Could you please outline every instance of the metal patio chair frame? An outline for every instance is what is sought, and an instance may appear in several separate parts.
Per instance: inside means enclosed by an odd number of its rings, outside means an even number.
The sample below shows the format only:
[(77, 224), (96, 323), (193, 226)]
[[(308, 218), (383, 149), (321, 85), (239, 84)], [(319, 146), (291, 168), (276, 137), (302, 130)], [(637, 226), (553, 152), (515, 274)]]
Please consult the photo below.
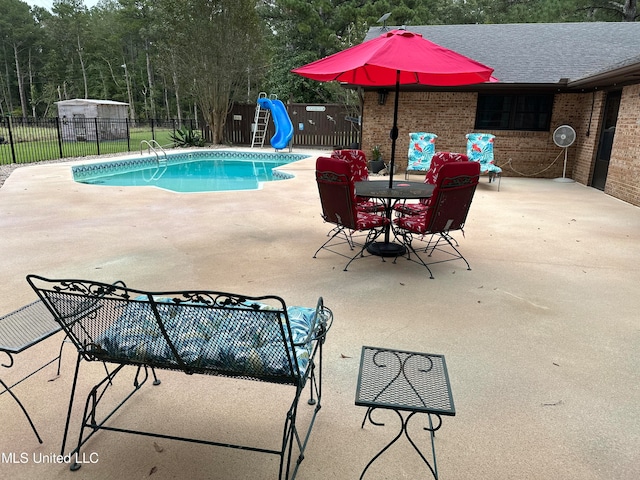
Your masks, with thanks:
[[(280, 456), (278, 479), (295, 478), (321, 404), (322, 346), (334, 316), (319, 297), (316, 308), (305, 309), (314, 314), (307, 330), (301, 332), (299, 323), (293, 324), (284, 300), (276, 296), (253, 297), (224, 292), (205, 290), (151, 292), (129, 288), (120, 281), (117, 285), (87, 280), (66, 279), (52, 280), (36, 275), (28, 275), (27, 280), (77, 349), (78, 353), (61, 450), (64, 455), (82, 361), (101, 361), (116, 367), (93, 385), (86, 399), (77, 445), (70, 453), (73, 459), (81, 456), (81, 449), (99, 429), (271, 454)], [(200, 374), (292, 386), (294, 390), (285, 419), (279, 448), (263, 448), (112, 426), (111, 418), (150, 378), (150, 369), (154, 385), (160, 385), (155, 369), (179, 371), (189, 375)], [(135, 369), (132, 390), (108, 413), (102, 412), (112, 407), (103, 405), (105, 396), (118, 375), (130, 366)], [(239, 346), (242, 342), (234, 340), (239, 336), (254, 337), (246, 328), (267, 329), (275, 340), (266, 346), (258, 361)], [(183, 342), (198, 335), (207, 324), (210, 328), (210, 340), (200, 345), (200, 349), (219, 352), (224, 346), (229, 353), (219, 357), (220, 361), (192, 356), (193, 352)], [(298, 405), (307, 383), (310, 396), (308, 402), (313, 408), (307, 431), (299, 431), (297, 420)], [(308, 362), (303, 366), (297, 352), (297, 347), (308, 351)], [(74, 461), (69, 468), (76, 471), (82, 465)], [(131, 347), (127, 349), (128, 335), (134, 335)], [(220, 321), (234, 330), (218, 328)], [(293, 466), (294, 450), (299, 451)], [(277, 370), (270, 367), (279, 361)]]
[[(384, 227), (389, 224), (389, 220), (384, 216), (361, 211), (356, 208), (355, 186), (349, 175), (348, 163), (337, 158), (319, 157), (317, 162), (316, 173), (316, 179), (323, 211), (322, 216), (325, 222), (335, 224), (328, 234), (329, 238), (314, 253), (313, 258), (317, 258), (317, 254), (323, 249), (349, 259), (343, 270), (346, 271), (351, 263), (358, 257), (363, 257), (366, 248), (376, 240), (384, 231)], [(348, 244), (350, 251), (358, 250), (353, 256), (347, 255), (335, 247)], [(364, 241), (360, 242), (357, 232), (363, 233)]]
[[(441, 167), (436, 186), (425, 211), (417, 215), (401, 217), (394, 220), (397, 234), (402, 237), (405, 244), (408, 248), (407, 259), (420, 264), (427, 268), (431, 279), (435, 278), (429, 265), (460, 259), (466, 263), (467, 270), (471, 270), (470, 264), (457, 248), (457, 242), (451, 235), (452, 231), (460, 230), (464, 233), (464, 227), (471, 203), (478, 183), (480, 166), (477, 162), (455, 162), (446, 164)], [(436, 251), (444, 255), (444, 259), (432, 261), (425, 261), (420, 254), (421, 252), (431, 258)], [(426, 245), (418, 248), (413, 244), (417, 241), (423, 241)]]

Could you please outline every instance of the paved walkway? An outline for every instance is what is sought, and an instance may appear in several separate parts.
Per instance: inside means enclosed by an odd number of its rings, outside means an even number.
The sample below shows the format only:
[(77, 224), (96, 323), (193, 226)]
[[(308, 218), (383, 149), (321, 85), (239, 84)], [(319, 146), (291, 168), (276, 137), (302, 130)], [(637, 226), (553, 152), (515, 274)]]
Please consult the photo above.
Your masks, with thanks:
[[(291, 304), (313, 305), (320, 294), (335, 313), (335, 323), (327, 340), (323, 402), (298, 479), (357, 479), (366, 462), (396, 434), (396, 417), (379, 412), (387, 427), (360, 426), (365, 410), (354, 405), (359, 356), (362, 344), (445, 354), (458, 415), (445, 418), (436, 440), (440, 478), (454, 480), (500, 479), (629, 480), (640, 478), (640, 296), (636, 293), (640, 280), (640, 210), (589, 187), (546, 180), (503, 178), (500, 192), (483, 177), (469, 215), (465, 236), (455, 235), (473, 270), (452, 262), (435, 266), (432, 281), (424, 268), (400, 258), (395, 264), (372, 256), (354, 262), (347, 273), (342, 271), (346, 259), (324, 252), (316, 259), (311, 258), (331, 226), (322, 223), (312, 157), (287, 167), (297, 178), (268, 184), (258, 191), (182, 195), (154, 189), (91, 186), (73, 183), (68, 163), (18, 168), (0, 189), (1, 313), (8, 312), (35, 299), (23, 277), (30, 273), (111, 281), (119, 279), (141, 289), (207, 288), (251, 294), (279, 294)], [(265, 455), (100, 431), (85, 448), (99, 461), (71, 474), (65, 465), (36, 463), (42, 454), (58, 453), (74, 360), (72, 349), (66, 346), (62, 375), (52, 382), (53, 366), (16, 388), (46, 442), (40, 447), (17, 407), (6, 394), (0, 397), (2, 478), (27, 479), (201, 478), (226, 480), (275, 478), (277, 460)], [(265, 385), (161, 372), (162, 386), (145, 388), (115, 419), (120, 422), (226, 438), (247, 435), (266, 444), (275, 440), (268, 429), (269, 399), (277, 397), (277, 389)], [(367, 479), (429, 478), (412, 449), (399, 443), (371, 468)], [(60, 334), (17, 358), (16, 367), (1, 372), (7, 380), (55, 353), (61, 339)], [(27, 463), (7, 463), (10, 452), (26, 455)], [(85, 365), (85, 376), (98, 375), (99, 366)]]

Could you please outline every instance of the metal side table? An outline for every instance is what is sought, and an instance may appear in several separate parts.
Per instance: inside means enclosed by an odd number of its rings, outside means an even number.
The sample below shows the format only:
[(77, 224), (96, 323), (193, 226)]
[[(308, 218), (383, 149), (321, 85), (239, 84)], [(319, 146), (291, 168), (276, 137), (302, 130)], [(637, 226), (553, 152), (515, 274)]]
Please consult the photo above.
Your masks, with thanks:
[[(455, 410), (444, 355), (403, 351), (376, 347), (363, 346), (356, 394), (355, 405), (368, 407), (361, 429), (368, 419), (373, 425), (381, 426), (385, 424), (375, 422), (371, 416), (375, 409), (390, 409), (397, 413), (401, 421), (401, 428), (397, 436), (369, 461), (360, 476), (361, 480), (371, 465), (404, 434), (410, 443), (427, 466), (436, 480), (438, 476), (434, 443), (435, 431), (439, 429), (442, 423), (441, 415), (455, 416)], [(432, 456), (431, 464), (408, 433), (407, 426), (409, 420), (417, 413), (425, 413), (428, 417), (428, 427), (423, 428), (430, 433)], [(405, 417), (401, 412), (410, 412)]]
[[(0, 363), (2, 367), (11, 368), (14, 363), (13, 355), (24, 351), (55, 334), (61, 330), (61, 326), (55, 322), (51, 314), (42, 302), (38, 300), (0, 318), (0, 352), (4, 352), (8, 357), (10, 363)], [(0, 395), (8, 392), (21, 408), (38, 440), (42, 444), (42, 440), (35, 427), (26, 409), (11, 389), (52, 363), (58, 360), (58, 376), (60, 372), (60, 365), (62, 350), (62, 344), (58, 355), (34, 371), (15, 383), (9, 386), (0, 378), (0, 385), (5, 389), (0, 391)]]

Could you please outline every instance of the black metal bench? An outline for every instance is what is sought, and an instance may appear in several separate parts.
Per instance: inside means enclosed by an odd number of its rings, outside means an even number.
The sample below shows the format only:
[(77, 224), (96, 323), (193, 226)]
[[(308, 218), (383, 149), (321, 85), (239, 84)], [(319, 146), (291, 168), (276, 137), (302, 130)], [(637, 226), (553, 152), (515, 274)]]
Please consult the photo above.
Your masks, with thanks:
[[(10, 368), (15, 364), (13, 356), (30, 348), (53, 335), (61, 330), (61, 326), (55, 322), (52, 315), (43, 303), (39, 300), (22, 307), (0, 318), (0, 352), (4, 352), (9, 357), (9, 363), (0, 363), (1, 367)], [(0, 394), (9, 393), (21, 408), (38, 440), (42, 444), (43, 442), (25, 407), (12, 390), (16, 386), (57, 360), (58, 364), (57, 374), (60, 375), (60, 364), (62, 349), (62, 344), (58, 355), (21, 379), (9, 386), (0, 378), (0, 384), (3, 388)]]
[[(87, 398), (77, 445), (70, 453), (77, 458), (83, 445), (100, 429), (213, 445), (278, 455), (280, 459), (279, 478), (295, 478), (317, 414), (321, 406), (322, 346), (333, 319), (332, 314), (320, 297), (315, 308), (287, 307), (283, 299), (276, 296), (252, 297), (217, 291), (150, 292), (128, 288), (121, 282), (110, 284), (85, 280), (52, 280), (29, 274), (27, 280), (79, 351), (61, 451), (64, 456), (81, 360), (106, 362), (117, 366), (92, 388)], [(293, 387), (291, 403), (285, 417), (281, 444), (277, 450), (116, 427), (106, 422), (148, 379), (150, 369), (156, 385), (160, 384), (154, 369), (176, 370), (189, 374), (204, 374), (288, 385)], [(104, 414), (101, 401), (118, 373), (126, 366), (136, 367), (133, 389), (111, 412)], [(315, 406), (306, 433), (300, 436), (296, 422), (299, 400), (307, 382), (310, 386), (309, 404)], [(294, 450), (298, 452), (295, 467), (290, 466)], [(79, 469), (81, 464), (73, 463), (71, 470)]]

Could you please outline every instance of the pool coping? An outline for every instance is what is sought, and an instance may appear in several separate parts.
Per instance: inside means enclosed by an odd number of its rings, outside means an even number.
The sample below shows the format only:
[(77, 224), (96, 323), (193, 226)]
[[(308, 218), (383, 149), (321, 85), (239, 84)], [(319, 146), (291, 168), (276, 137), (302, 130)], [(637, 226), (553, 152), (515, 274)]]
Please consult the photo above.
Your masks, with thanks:
[[(106, 176), (115, 174), (152, 168), (159, 165), (160, 159), (159, 155), (151, 153), (143, 157), (123, 158), (71, 166), (73, 180), (80, 183)], [(269, 158), (269, 161), (277, 161), (281, 158), (289, 160), (294, 156), (294, 160), (287, 162), (292, 163), (309, 157), (309, 154), (278, 152), (262, 152), (238, 151), (223, 149), (208, 149), (194, 151), (172, 152), (165, 155), (166, 165), (170, 165), (193, 162), (204, 158), (213, 159), (224, 157), (225, 159), (246, 160)], [(274, 177), (279, 180), (292, 178), (295, 176), (282, 170), (272, 169)]]

